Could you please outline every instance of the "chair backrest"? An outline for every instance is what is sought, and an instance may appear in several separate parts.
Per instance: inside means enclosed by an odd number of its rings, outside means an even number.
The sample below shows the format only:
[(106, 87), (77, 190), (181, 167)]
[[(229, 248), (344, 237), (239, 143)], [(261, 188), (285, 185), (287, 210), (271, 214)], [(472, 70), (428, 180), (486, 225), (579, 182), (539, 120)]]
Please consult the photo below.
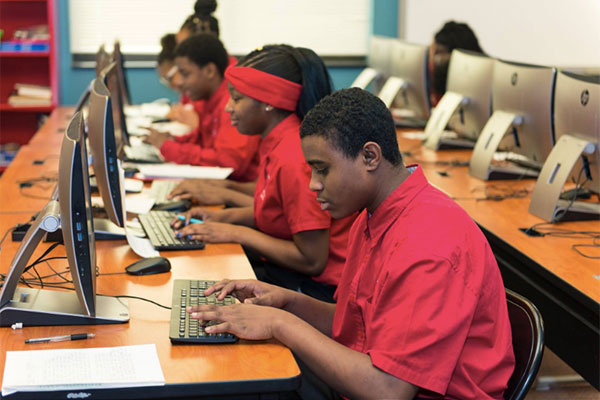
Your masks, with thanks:
[(533, 303), (519, 294), (506, 289), (506, 294), (509, 318), (511, 326), (513, 346), (515, 357), (515, 369), (509, 381), (504, 396), (505, 400), (519, 400), (524, 399), (536, 376), (540, 366), (543, 354), (544, 346), (544, 334), (543, 321), (540, 313)]

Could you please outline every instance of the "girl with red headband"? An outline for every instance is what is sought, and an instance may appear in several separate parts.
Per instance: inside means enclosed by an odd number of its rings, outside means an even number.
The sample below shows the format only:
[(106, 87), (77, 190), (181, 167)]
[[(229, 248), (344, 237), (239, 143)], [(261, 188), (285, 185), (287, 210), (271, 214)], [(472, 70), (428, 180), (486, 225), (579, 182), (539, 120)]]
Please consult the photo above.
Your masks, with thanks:
[(201, 218), (205, 223), (189, 224), (177, 232), (210, 243), (235, 242), (242, 244), (250, 254), (255, 253), (259, 256), (251, 260), (259, 279), (308, 294), (314, 297), (331, 302), (345, 261), (347, 236), (355, 215), (338, 220), (332, 220), (328, 212), (322, 210), (309, 186), (311, 172), (302, 155), (299, 132), (301, 120), (318, 101), (332, 91), (328, 73), (322, 61), (312, 50), (284, 45), (271, 45), (255, 51), (240, 60), (237, 66), (228, 68), (225, 75), (228, 82), (231, 99), (226, 107), (232, 122), (242, 134), (260, 136), (262, 140), (259, 150), (260, 164), (254, 195), (254, 207), (232, 208), (216, 211), (194, 208), (188, 212), (186, 218)]

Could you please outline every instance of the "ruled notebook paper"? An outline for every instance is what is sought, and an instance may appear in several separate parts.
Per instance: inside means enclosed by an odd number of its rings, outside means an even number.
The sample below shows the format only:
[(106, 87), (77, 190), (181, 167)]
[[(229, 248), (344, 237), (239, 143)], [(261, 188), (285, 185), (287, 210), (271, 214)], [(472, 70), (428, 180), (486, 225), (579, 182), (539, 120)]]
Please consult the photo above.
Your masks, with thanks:
[(2, 390), (2, 396), (7, 396), (16, 392), (28, 392), (116, 388), (164, 385), (165, 381), (154, 344), (129, 346), (80, 349), (63, 349), (20, 351), (7, 351)]

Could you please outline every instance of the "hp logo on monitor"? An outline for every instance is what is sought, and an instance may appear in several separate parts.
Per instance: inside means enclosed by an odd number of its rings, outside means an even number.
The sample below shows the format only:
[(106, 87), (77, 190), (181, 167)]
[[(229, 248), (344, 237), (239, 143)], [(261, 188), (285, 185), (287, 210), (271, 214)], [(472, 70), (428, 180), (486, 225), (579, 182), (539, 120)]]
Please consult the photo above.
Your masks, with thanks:
[(511, 83), (514, 87), (517, 84), (518, 76), (516, 72), (512, 74), (511, 79)]
[(586, 106), (588, 104), (589, 100), (589, 91), (586, 89), (584, 89), (581, 94), (580, 97), (580, 101), (582, 105), (582, 106)]

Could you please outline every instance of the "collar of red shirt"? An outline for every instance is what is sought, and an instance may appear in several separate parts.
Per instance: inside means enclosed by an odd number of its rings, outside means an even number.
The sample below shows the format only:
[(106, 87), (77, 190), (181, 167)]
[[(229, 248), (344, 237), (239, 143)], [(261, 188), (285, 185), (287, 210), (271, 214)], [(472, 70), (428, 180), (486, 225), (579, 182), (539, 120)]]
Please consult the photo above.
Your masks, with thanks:
[(418, 165), (411, 165), (406, 168), (416, 167), (407, 179), (379, 205), (370, 217), (366, 219), (366, 226), (364, 231), (372, 240), (376, 240), (387, 231), (390, 225), (400, 216), (410, 203), (428, 184), (421, 167)]
[(211, 114), (215, 107), (219, 106), (224, 98), (229, 96), (228, 88), (227, 87), (227, 83), (225, 79), (223, 79), (217, 90), (211, 97), (207, 99), (204, 106), (204, 110)]
[(299, 134), (300, 120), (296, 114), (292, 113), (273, 128), (261, 142), (259, 149), (259, 156), (261, 160), (265, 157), (288, 135), (290, 130), (295, 130), (294, 134), (298, 135), (298, 141), (299, 139)]

